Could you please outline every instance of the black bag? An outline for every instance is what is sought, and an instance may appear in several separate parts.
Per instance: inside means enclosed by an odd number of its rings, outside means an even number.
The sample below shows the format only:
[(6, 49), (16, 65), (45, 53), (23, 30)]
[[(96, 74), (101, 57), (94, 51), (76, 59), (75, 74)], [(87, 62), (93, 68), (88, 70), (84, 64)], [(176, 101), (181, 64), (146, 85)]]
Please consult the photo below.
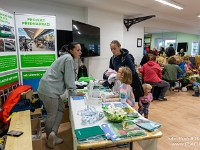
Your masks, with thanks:
[(88, 77), (87, 69), (85, 65), (81, 65), (80, 67), (79, 65), (78, 74), (78, 79), (81, 77)]

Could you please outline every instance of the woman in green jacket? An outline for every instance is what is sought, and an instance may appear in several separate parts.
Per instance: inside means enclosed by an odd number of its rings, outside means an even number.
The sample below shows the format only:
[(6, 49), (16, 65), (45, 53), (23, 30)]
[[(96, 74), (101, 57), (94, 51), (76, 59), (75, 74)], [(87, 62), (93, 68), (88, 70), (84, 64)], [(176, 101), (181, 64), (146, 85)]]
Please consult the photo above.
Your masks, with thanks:
[(168, 58), (168, 64), (165, 65), (162, 71), (163, 77), (162, 75), (163, 80), (164, 80), (170, 83), (171, 90), (172, 89), (174, 89), (175, 83), (175, 82), (177, 79), (177, 75), (178, 73), (182, 73), (182, 72), (181, 68), (177, 65), (175, 57), (171, 56), (173, 57)]

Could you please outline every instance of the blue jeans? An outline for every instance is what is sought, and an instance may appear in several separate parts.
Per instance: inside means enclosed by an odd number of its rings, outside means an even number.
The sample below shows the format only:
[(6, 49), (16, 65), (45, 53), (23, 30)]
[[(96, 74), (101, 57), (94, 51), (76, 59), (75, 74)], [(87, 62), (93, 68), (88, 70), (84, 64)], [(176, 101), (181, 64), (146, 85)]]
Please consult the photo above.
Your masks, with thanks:
[(149, 110), (148, 109), (150, 105), (150, 103), (142, 103), (142, 104), (144, 108), (142, 111), (140, 105), (138, 111), (141, 115), (144, 113), (144, 115), (148, 115)]

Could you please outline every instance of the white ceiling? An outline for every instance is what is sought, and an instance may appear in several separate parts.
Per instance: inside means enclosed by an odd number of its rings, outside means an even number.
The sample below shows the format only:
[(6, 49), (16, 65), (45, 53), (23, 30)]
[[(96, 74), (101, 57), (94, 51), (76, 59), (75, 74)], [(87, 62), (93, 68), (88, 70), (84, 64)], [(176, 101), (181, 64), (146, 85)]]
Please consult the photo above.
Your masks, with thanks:
[(200, 34), (200, 18), (197, 17), (197, 14), (200, 13), (200, 0), (173, 0), (180, 4), (184, 6), (184, 10), (179, 10), (162, 4), (153, 0), (40, 0), (43, 1), (51, 1), (51, 2), (82, 7), (90, 7), (104, 10), (122, 14), (126, 17), (123, 18), (133, 18), (151, 15), (156, 15), (156, 17), (151, 19), (150, 20), (154, 22), (171, 26), (175, 26), (178, 28), (182, 28), (190, 30), (189, 32), (196, 34)]

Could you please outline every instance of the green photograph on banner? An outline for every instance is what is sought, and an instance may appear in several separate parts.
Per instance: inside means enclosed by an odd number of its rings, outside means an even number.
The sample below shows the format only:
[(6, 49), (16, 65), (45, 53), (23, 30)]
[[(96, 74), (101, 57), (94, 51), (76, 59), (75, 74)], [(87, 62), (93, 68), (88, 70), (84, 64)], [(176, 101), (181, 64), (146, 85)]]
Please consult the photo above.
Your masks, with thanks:
[(32, 68), (35, 67), (33, 68), (37, 67), (35, 68), (40, 67), (48, 67), (54, 62), (56, 58), (55, 54), (33, 54), (31, 55), (20, 55), (20, 60), (22, 69), (23, 68)]
[(8, 55), (6, 56), (0, 56), (0, 73), (7, 71), (13, 70), (18, 68), (17, 65), (17, 56), (15, 55)]
[(10, 13), (0, 9), (0, 52), (15, 52), (16, 54), (16, 49), (15, 30), (14, 19), (13, 14)]
[(18, 72), (16, 72), (14, 73), (2, 76), (0, 76), (0, 98), (2, 101), (0, 102), (5, 102), (5, 101), (13, 90), (17, 88), (19, 85), (19, 76)]
[(19, 38), (18, 36), (19, 42), (19, 50), (23, 52), (36, 52), (40, 53), (45, 51), (49, 51), (51, 52), (55, 51), (55, 38), (54, 29), (35, 28), (18, 28), (18, 32)]

